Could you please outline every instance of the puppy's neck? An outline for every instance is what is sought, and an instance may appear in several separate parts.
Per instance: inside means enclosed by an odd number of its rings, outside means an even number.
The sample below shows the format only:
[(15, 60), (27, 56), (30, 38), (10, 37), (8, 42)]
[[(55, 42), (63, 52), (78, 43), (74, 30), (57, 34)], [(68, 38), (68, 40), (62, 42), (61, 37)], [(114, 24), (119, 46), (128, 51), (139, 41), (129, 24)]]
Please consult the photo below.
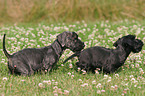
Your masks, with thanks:
[(62, 54), (64, 50), (64, 49), (58, 41), (57, 39), (51, 44), (53, 45), (51, 45), (58, 57), (59, 58)]
[(123, 63), (127, 58), (128, 56), (131, 52), (129, 49), (130, 48), (124, 48), (123, 46), (119, 45), (118, 46), (116, 49), (116, 53), (120, 53), (119, 54), (121, 58), (120, 58)]

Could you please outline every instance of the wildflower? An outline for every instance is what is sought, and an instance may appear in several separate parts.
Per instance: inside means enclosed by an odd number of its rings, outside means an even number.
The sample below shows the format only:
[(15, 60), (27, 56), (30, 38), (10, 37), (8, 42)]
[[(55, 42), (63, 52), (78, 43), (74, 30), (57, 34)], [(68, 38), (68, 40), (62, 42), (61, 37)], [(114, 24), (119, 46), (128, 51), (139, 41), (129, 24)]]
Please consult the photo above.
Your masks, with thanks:
[(107, 82), (111, 82), (111, 77), (109, 77)]
[(88, 86), (88, 83), (85, 83), (81, 85), (83, 87)]
[(135, 78), (132, 78), (131, 81), (135, 81)]
[(57, 92), (56, 94), (55, 92), (54, 96), (58, 96)]
[(84, 33), (86, 30), (87, 29), (83, 29)]
[(66, 95), (70, 93), (69, 92), (68, 90), (64, 90), (64, 93), (62, 93)]
[(141, 75), (145, 73), (144, 72), (142, 68), (139, 68)]
[(139, 89), (141, 89), (141, 86), (138, 86)]
[(78, 71), (82, 70), (80, 69), (82, 68), (78, 67)]
[(18, 38), (20, 38), (20, 36), (18, 35), (15, 36)]
[(111, 90), (114, 90), (116, 88), (113, 86), (111, 86)]
[(135, 76), (131, 75), (130, 74), (130, 78), (133, 78)]
[(100, 68), (96, 68), (95, 73), (98, 74), (99, 74)]
[(145, 53), (145, 50), (142, 50), (142, 53)]
[(51, 81), (49, 79), (47, 82), (48, 85), (51, 85)]
[(86, 74), (86, 71), (82, 69), (81, 71), (84, 72), (81, 74)]
[(143, 63), (145, 66), (145, 61)]
[(43, 83), (48, 83), (48, 81), (44, 80)]
[(58, 89), (58, 87), (56, 86), (54, 86), (53, 89)]
[(134, 87), (137, 87), (137, 85), (134, 85)]
[(99, 74), (98, 70), (95, 70), (95, 73), (98, 74)]
[(62, 94), (62, 91), (60, 87), (57, 91), (58, 91), (58, 93)]
[(125, 65), (125, 67), (129, 68), (129, 65)]
[(134, 68), (134, 66), (135, 65), (131, 64), (131, 67)]
[(119, 74), (115, 74), (116, 79), (118, 76), (119, 78)]
[(21, 80), (23, 82), (26, 80)]
[(5, 59), (2, 59), (1, 63), (5, 63)]
[(135, 67), (138, 68), (139, 66), (139, 64), (136, 64)]
[(87, 27), (87, 24), (84, 24), (84, 27)]
[(53, 93), (56, 94), (57, 92), (57, 90), (54, 90)]
[(98, 83), (96, 87), (97, 88), (101, 88), (102, 87), (101, 83)]
[(93, 83), (91, 84), (96, 84), (96, 80), (95, 80), (91, 82)]
[(128, 86), (128, 83), (126, 83), (125, 86)]
[(37, 45), (37, 47), (40, 47), (40, 45)]
[(108, 75), (104, 75), (104, 79), (107, 79), (108, 77)]
[(7, 81), (7, 77), (3, 77), (2, 81), (3, 79), (3, 81)]
[(68, 71), (68, 75), (71, 75), (70, 71), (69, 73)]
[(125, 88), (123, 92), (125, 95), (127, 92), (127, 90)]
[(62, 63), (61, 66), (64, 66)]
[(139, 82), (134, 79), (136, 78), (132, 78), (131, 80), (133, 83), (137, 83)]
[(69, 31), (69, 28), (65, 27), (63, 28), (67, 31)]
[(72, 80), (74, 76), (75, 75), (71, 75)]
[(116, 84), (114, 87), (117, 91), (118, 87)]
[(73, 68), (73, 65), (71, 64), (69, 64), (69, 68)]
[(97, 90), (97, 94), (101, 94), (101, 91), (99, 90)]
[(110, 80), (111, 80), (111, 77), (107, 78)]
[(141, 64), (143, 62), (141, 61), (136, 61)]
[(57, 87), (58, 83), (59, 82), (54, 82), (54, 86), (55, 84)]
[(109, 82), (111, 82), (111, 80), (106, 81)]
[(42, 85), (44, 84), (40, 83), (37, 85), (41, 88), (44, 86)]
[(82, 80), (80, 78), (78, 81), (82, 82)]
[(101, 90), (101, 92), (105, 92), (105, 90)]

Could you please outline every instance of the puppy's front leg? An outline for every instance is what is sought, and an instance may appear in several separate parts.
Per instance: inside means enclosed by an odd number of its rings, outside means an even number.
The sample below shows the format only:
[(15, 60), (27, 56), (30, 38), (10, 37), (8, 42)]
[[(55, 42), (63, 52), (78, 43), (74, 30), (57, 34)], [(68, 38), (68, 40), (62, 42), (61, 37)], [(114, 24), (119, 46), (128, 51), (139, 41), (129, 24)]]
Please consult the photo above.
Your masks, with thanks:
[(48, 69), (48, 74), (49, 76), (49, 72), (50, 72), (52, 68), (51, 64)]

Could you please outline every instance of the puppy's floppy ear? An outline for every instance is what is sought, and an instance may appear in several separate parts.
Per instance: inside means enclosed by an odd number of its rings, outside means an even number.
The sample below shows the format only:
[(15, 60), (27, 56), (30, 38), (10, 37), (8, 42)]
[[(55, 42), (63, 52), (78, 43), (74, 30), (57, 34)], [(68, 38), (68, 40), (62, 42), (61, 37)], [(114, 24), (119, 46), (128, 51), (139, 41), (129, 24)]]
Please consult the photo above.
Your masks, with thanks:
[(134, 41), (131, 39), (126, 39), (124, 40), (123, 41), (123, 45), (126, 46), (130, 46), (130, 47), (134, 45)]
[(77, 38), (78, 38), (78, 36), (76, 32), (72, 32), (72, 37)]
[(121, 38), (118, 39), (113, 45), (113, 46), (117, 47), (119, 43), (120, 44), (123, 44), (125, 46), (129, 46), (127, 45), (131, 46), (132, 44), (132, 40), (134, 40), (136, 36), (134, 35), (128, 35), (126, 36), (125, 36)]
[(127, 35), (126, 37), (131, 39), (135, 39), (136, 36), (134, 35)]
[(64, 47), (65, 43), (66, 32), (64, 32), (60, 34), (57, 36), (57, 38), (62, 47)]
[(112, 45), (116, 47), (117, 47), (121, 39), (120, 38)]
[(133, 46), (133, 42), (134, 44), (133, 40), (134, 41), (136, 36), (134, 35), (129, 35), (125, 36), (125, 38), (123, 40), (123, 45), (126, 46)]

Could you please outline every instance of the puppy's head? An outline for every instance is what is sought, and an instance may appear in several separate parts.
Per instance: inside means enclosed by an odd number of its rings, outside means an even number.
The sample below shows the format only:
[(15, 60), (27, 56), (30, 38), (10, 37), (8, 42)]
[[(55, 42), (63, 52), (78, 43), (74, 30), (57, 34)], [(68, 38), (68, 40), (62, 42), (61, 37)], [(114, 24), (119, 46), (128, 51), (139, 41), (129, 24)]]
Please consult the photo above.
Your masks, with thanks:
[(79, 39), (78, 40), (78, 35), (74, 32), (73, 32), (66, 31), (62, 33), (57, 36), (57, 38), (60, 43), (62, 47), (67, 48), (75, 52), (77, 51), (81, 51), (84, 47), (85, 46), (83, 42)]
[(142, 41), (138, 39), (137, 38), (136, 40), (134, 35), (126, 35), (128, 36), (123, 36), (123, 37), (118, 39), (113, 45), (113, 46), (117, 47), (119, 45), (123, 46), (125, 48), (129, 48), (132, 52), (137, 53), (141, 51), (143, 45), (144, 45)]

